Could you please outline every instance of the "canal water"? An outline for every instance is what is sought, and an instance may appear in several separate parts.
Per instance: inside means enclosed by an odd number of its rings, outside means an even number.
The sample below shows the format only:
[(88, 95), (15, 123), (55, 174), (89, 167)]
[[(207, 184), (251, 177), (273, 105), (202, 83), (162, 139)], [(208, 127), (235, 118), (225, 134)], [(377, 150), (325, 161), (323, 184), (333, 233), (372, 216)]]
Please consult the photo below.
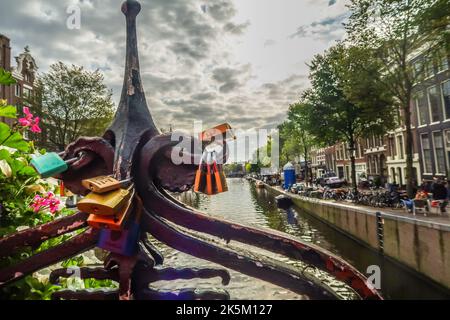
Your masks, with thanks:
[[(255, 188), (254, 184), (244, 179), (228, 179), (229, 191), (212, 197), (189, 192), (181, 195), (179, 199), (189, 205), (203, 212), (245, 224), (277, 230), (287, 233), (304, 241), (313, 243), (326, 249), (343, 258), (365, 275), (369, 266), (374, 265), (379, 266), (381, 271), (381, 290), (385, 299), (450, 299), (450, 292), (426, 280), (417, 273), (387, 259), (376, 252), (345, 236), (334, 229), (296, 207), (285, 210), (278, 209), (273, 196), (264, 189)], [(176, 281), (154, 283), (160, 289), (173, 290), (194, 287), (204, 289), (214, 287), (226, 289), (230, 293), (231, 299), (308, 299), (308, 297), (296, 294), (266, 282), (230, 270), (231, 281), (228, 286), (222, 287), (219, 279), (180, 280)], [(158, 244), (165, 257), (165, 266), (178, 267), (221, 267), (212, 263), (183, 254), (163, 245)], [(355, 297), (353, 292), (344, 284), (326, 276), (323, 272), (315, 271), (317, 276), (334, 289), (345, 299), (350, 299)], [(301, 262), (293, 261), (282, 256), (272, 255), (271, 257), (288, 264), (301, 268), (305, 267)], [(268, 254), (261, 250), (260, 254)]]

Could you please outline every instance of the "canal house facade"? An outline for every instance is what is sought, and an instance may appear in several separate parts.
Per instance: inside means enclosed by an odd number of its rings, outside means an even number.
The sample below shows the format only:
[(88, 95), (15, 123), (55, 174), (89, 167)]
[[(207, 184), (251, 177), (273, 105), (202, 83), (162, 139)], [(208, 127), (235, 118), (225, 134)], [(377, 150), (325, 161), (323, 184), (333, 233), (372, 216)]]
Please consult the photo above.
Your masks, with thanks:
[(312, 175), (313, 179), (322, 177), (327, 171), (326, 161), (325, 148), (312, 148), (311, 153), (311, 167)]
[(416, 136), (420, 146), (420, 166), (423, 179), (431, 179), (434, 177), (445, 177), (450, 178), (450, 81), (449, 58), (442, 49), (436, 58), (428, 58), (423, 55), (419, 55), (413, 59), (414, 66), (414, 70), (422, 70), (421, 79), (414, 87), (414, 99), (413, 104), (416, 116), (416, 121), (417, 125)]
[[(335, 151), (336, 167), (336, 173), (339, 178), (344, 179), (350, 183), (352, 183), (351, 174), (351, 164), (350, 153), (349, 148), (347, 143), (339, 143), (334, 146)], [(360, 138), (356, 143), (355, 158), (356, 178), (358, 183), (361, 178), (366, 177), (367, 171), (367, 167), (366, 160), (364, 156), (364, 149), (363, 142)]]
[[(413, 98), (411, 102), (411, 119), (413, 139), (413, 175), (416, 183), (420, 184), (422, 180), (430, 180), (435, 177), (450, 178), (450, 58), (443, 50), (435, 49), (431, 59), (421, 52), (409, 60), (414, 71), (421, 73), (413, 90)], [(403, 112), (400, 108), (397, 113), (398, 124), (396, 128), (379, 137), (374, 135), (358, 140), (355, 152), (357, 183), (364, 176), (371, 180), (379, 181), (381, 185), (388, 183), (397, 184), (401, 186), (406, 186), (406, 131)], [(325, 149), (325, 170), (335, 172), (337, 176), (351, 182), (351, 165), (348, 147), (346, 143), (338, 143)], [(332, 149), (333, 156), (329, 156)]]
[[(12, 67), (11, 60), (11, 53), (10, 38), (0, 34), (0, 67), (5, 70), (12, 73), (13, 78), (16, 80), (16, 84), (9, 86), (0, 85), (0, 99), (6, 100), (8, 104), (20, 107), (24, 105), (24, 101), (32, 95), (35, 89), (34, 85), (38, 68), (34, 58), (31, 54), (29, 48), (25, 47), (24, 51), (19, 56), (15, 57), (16, 65)], [(9, 122), (9, 119), (1, 119), (2, 121)]]
[(379, 185), (384, 185), (387, 181), (388, 172), (387, 161), (387, 140), (385, 136), (381, 135), (372, 135), (364, 139), (361, 139), (364, 145), (364, 155), (366, 164), (367, 172), (367, 178), (374, 181), (379, 181)]

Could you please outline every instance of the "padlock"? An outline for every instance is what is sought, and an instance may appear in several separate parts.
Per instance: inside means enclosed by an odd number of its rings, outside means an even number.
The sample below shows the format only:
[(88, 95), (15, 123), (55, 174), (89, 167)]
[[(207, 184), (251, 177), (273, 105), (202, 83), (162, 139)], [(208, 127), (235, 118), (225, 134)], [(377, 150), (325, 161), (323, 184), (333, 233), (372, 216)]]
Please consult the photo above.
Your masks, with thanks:
[(123, 230), (124, 226), (133, 207), (132, 205), (134, 193), (133, 194), (128, 201), (128, 203), (122, 208), (118, 214), (112, 216), (108, 216), (92, 214), (89, 216), (87, 221), (90, 226), (97, 229), (103, 229), (101, 228), (108, 229), (118, 231)]
[(199, 134), (199, 140), (204, 142), (208, 142), (212, 141), (212, 138), (218, 136), (218, 135), (222, 135), (224, 141), (226, 138), (227, 132), (231, 132), (231, 139), (235, 140), (236, 138), (232, 131), (231, 127), (228, 123), (224, 123), (213, 128), (208, 129)]
[(205, 193), (208, 195), (212, 195), (213, 193), (214, 188), (213, 187), (212, 175), (211, 168), (211, 162), (212, 156), (211, 158), (211, 153), (208, 153), (206, 165), (207, 170), (206, 173), (206, 189)]
[(200, 160), (199, 166), (196, 173), (194, 184), (194, 192), (202, 192), (205, 190), (206, 184), (206, 166), (205, 164), (207, 155), (204, 151)]
[(140, 225), (141, 209), (139, 205), (138, 205), (134, 219), (129, 222), (125, 229), (118, 231), (107, 229), (101, 229), (98, 244), (97, 246), (102, 249), (115, 253), (126, 256), (131, 256), (135, 254), (137, 250), (140, 233)]
[(131, 181), (131, 179), (120, 181), (110, 176), (101, 176), (93, 178), (82, 180), (82, 184), (85, 188), (90, 190), (96, 193), (102, 194), (105, 193), (119, 189), (126, 184), (126, 183)]
[(109, 216), (118, 214), (130, 197), (131, 195), (130, 189), (118, 189), (103, 194), (99, 194), (92, 192), (82, 199), (77, 203), (77, 208), (82, 212), (99, 215), (104, 215)]
[(74, 158), (66, 161), (61, 158), (56, 152), (50, 152), (43, 155), (37, 157), (31, 160), (31, 164), (36, 170), (42, 178), (48, 178), (53, 176), (64, 172), (68, 170), (70, 164), (71, 164), (78, 160), (78, 158)]
[(228, 192), (228, 188), (225, 174), (224, 173), (222, 167), (217, 164), (217, 159), (216, 152), (213, 152), (213, 170), (215, 183), (214, 183), (216, 190), (217, 194), (218, 193)]
[(135, 254), (137, 249), (137, 245), (139, 238), (140, 232), (140, 228), (139, 223), (133, 221), (126, 229), (117, 231), (108, 229), (101, 229), (99, 239), (97, 246), (100, 248), (108, 251), (126, 256), (131, 256)]
[(194, 191), (202, 193), (209, 195), (213, 195), (215, 191), (214, 184), (213, 174), (212, 169), (212, 153), (205, 150), (200, 161), (199, 167), (196, 173), (194, 184)]

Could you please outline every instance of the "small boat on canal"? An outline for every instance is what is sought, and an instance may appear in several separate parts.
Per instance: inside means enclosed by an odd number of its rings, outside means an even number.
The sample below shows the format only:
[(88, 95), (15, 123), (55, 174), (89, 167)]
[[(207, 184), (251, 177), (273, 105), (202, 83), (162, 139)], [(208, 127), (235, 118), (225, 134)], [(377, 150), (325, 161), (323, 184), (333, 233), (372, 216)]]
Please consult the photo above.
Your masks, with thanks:
[(256, 184), (256, 188), (264, 188), (264, 183), (261, 181), (257, 181)]

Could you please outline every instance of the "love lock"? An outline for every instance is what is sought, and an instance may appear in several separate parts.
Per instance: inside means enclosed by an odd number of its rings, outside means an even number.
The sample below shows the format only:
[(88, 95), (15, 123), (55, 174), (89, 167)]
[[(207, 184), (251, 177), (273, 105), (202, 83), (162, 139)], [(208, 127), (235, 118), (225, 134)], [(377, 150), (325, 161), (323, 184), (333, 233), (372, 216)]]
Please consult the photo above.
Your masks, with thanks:
[(119, 189), (100, 194), (93, 192), (89, 194), (78, 202), (77, 207), (80, 211), (92, 214), (100, 215), (104, 215), (108, 216), (117, 215), (126, 203), (131, 197), (131, 186), (127, 189)]
[(63, 160), (60, 155), (54, 152), (50, 152), (43, 155), (36, 157), (31, 160), (31, 164), (39, 174), (43, 178), (48, 178), (64, 172), (68, 170), (69, 166), (78, 160), (78, 158), (75, 158), (67, 160)]
[(217, 163), (216, 151), (210, 151), (206, 148), (200, 161), (199, 167), (196, 173), (194, 188), (195, 192), (203, 193), (209, 195), (213, 195), (224, 192), (228, 191), (228, 187), (222, 165)]

